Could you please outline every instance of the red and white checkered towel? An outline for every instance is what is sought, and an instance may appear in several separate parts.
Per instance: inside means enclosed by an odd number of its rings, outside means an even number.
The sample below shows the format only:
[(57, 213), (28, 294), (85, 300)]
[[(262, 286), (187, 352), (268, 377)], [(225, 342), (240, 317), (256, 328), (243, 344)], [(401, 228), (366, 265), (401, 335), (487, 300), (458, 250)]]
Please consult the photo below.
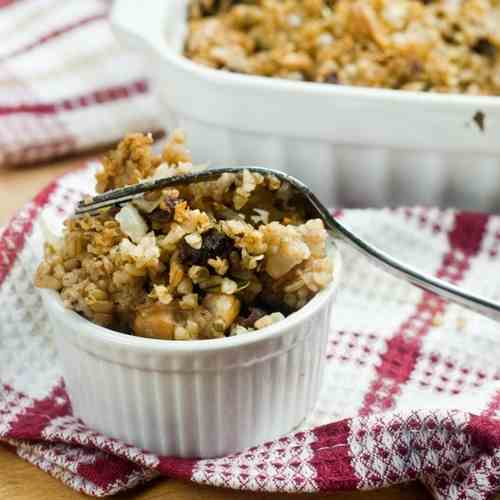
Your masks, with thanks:
[(123, 49), (113, 37), (107, 18), (110, 2), (103, 0), (70, 1), (64, 0), (0, 0), (0, 166), (7, 164), (19, 164), (51, 158), (115, 142), (129, 131), (156, 131), (162, 129), (157, 116), (155, 100), (150, 93), (145, 69), (140, 57)]
[[(500, 486), (500, 325), (446, 302), (384, 274), (344, 247), (344, 272), (327, 350), (327, 368), (319, 403), (301, 431), (231, 456), (208, 460), (189, 460), (155, 456), (94, 432), (72, 415), (48, 321), (31, 278), (41, 254), (42, 235), (36, 223), (43, 208), (51, 218), (62, 220), (80, 196), (80, 188), (91, 183), (90, 168), (66, 175), (45, 188), (36, 198), (17, 213), (0, 238), (0, 440), (14, 446), (19, 455), (77, 490), (98, 497), (119, 492), (160, 474), (210, 485), (259, 491), (308, 492), (379, 488), (417, 478), (423, 481), (437, 499), (488, 499)], [(379, 246), (424, 270), (500, 301), (500, 217), (475, 213), (403, 208), (394, 210), (347, 211), (340, 215), (351, 225)]]

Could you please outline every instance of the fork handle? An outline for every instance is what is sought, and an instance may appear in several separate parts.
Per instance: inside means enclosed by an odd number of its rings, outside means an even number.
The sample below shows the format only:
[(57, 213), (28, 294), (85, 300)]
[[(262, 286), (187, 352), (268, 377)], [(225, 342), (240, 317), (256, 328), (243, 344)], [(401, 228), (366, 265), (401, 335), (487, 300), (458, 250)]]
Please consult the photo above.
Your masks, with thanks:
[(424, 290), (435, 294), (442, 298), (500, 322), (500, 304), (489, 300), (481, 296), (470, 293), (452, 284), (418, 271), (414, 268), (396, 259), (387, 253), (372, 245), (357, 235), (343, 223), (334, 218), (329, 214), (324, 218), (331, 230), (352, 248), (356, 250), (369, 259), (373, 264), (392, 275), (408, 282)]

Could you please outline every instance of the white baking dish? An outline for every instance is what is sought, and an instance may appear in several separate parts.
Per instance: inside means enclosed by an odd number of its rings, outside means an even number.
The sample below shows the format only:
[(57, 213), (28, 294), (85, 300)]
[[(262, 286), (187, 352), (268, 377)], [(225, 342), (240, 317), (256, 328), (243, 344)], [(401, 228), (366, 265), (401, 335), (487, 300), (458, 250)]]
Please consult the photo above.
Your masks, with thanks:
[(185, 17), (187, 0), (150, 0), (146, 3), (133, 0), (116, 0), (112, 14), (112, 26), (123, 42), (142, 51), (159, 96), (165, 128), (180, 126), (187, 130), (195, 160), (210, 160), (214, 165), (253, 164), (277, 168), (302, 178), (330, 205), (433, 204), (492, 209), (500, 207), (500, 98), (420, 93), (307, 83), (243, 75), (215, 70), (195, 64), (181, 55), (186, 28)]
[(311, 411), (317, 400), (324, 367), (327, 337), (331, 327), (333, 300), (339, 281), (341, 268), (340, 253), (333, 251), (334, 280), (326, 289), (320, 292), (305, 306), (285, 319), (260, 331), (222, 339), (187, 341), (171, 341), (151, 339), (122, 334), (96, 325), (64, 307), (59, 294), (50, 290), (40, 290), (51, 321), (63, 367), (63, 374), (74, 412), (91, 428), (104, 434), (158, 454), (186, 457), (215, 457), (238, 451), (288, 433), (298, 426)]

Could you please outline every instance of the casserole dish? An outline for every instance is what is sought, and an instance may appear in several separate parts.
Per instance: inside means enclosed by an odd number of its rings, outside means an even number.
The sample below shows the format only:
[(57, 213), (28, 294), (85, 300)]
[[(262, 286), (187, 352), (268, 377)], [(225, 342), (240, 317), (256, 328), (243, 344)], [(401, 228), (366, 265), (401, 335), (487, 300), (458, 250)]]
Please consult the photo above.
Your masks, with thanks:
[(123, 334), (100, 326), (65, 308), (59, 293), (42, 288), (41, 294), (52, 325), (74, 414), (79, 417), (90, 427), (106, 435), (158, 454), (185, 457), (213, 457), (225, 455), (278, 437), (295, 429), (313, 409), (317, 399), (324, 367), (327, 337), (330, 330), (333, 301), (338, 286), (341, 270), (340, 253), (332, 247), (335, 276), (329, 286), (315, 295), (307, 304), (287, 318), (260, 331), (237, 336), (210, 340), (172, 341), (146, 338)]
[(186, 32), (186, 8), (189, 0), (151, 0), (145, 7), (132, 0), (117, 0), (113, 6), (112, 23), (116, 35), (126, 44), (142, 51), (159, 99), (163, 122), (166, 128), (182, 127), (188, 132), (195, 161), (209, 158), (213, 165), (253, 164), (281, 169), (303, 180), (329, 205), (433, 204), (492, 209), (500, 207), (499, 177), (500, 161), (500, 98), (411, 92), (292, 81), (231, 73), (201, 66), (182, 56), (182, 49)]

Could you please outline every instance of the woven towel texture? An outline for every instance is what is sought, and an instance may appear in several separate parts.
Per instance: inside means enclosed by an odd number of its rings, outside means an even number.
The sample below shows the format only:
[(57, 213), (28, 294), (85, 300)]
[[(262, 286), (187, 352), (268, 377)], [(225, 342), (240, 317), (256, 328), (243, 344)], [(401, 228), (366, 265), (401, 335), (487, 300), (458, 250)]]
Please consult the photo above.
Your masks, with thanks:
[[(205, 484), (260, 491), (309, 492), (377, 488), (418, 478), (424, 482), (437, 499), (486, 499), (500, 487), (500, 338), (497, 324), (386, 275), (343, 246), (344, 273), (328, 344), (326, 374), (318, 406), (299, 432), (228, 457), (211, 460), (187, 460), (155, 456), (95, 433), (72, 415), (48, 321), (37, 290), (32, 285), (32, 274), (41, 255), (42, 238), (38, 223), (41, 212), (55, 223), (61, 222), (81, 195), (81, 186), (91, 185), (92, 165), (54, 181), (17, 213), (0, 238), (0, 439), (16, 447), (18, 454), (78, 491), (97, 496), (111, 495), (161, 474)], [(482, 214), (418, 208), (401, 208), (393, 210), (348, 210), (338, 215), (371, 241), (421, 269), (499, 300), (500, 296), (499, 259), (500, 217)]]
[[(486, 499), (500, 488), (500, 338), (497, 325), (383, 274), (344, 247), (344, 274), (328, 345), (326, 375), (318, 406), (299, 432), (232, 456), (209, 460), (185, 460), (154, 456), (96, 433), (72, 415), (49, 325), (32, 278), (43, 244), (38, 222), (41, 212), (55, 223), (61, 222), (81, 196), (82, 186), (91, 185), (92, 166), (65, 176), (44, 188), (36, 198), (22, 208), (0, 234), (0, 440), (15, 447), (17, 454), (77, 490), (93, 496), (109, 496), (161, 475), (230, 488), (260, 491), (309, 492), (378, 488), (419, 477), (437, 499)], [(108, 21), (110, 2), (102, 0), (0, 0), (0, 167), (53, 158), (117, 141), (127, 132), (160, 130), (156, 104), (140, 57), (121, 48), (113, 38)], [(500, 217), (416, 208), (378, 211), (346, 211), (339, 215), (374, 243), (425, 270), (500, 301)]]
[(0, 166), (18, 164), (49, 159), (108, 144), (119, 140), (125, 133), (133, 131), (157, 131), (161, 129), (157, 109), (140, 55), (125, 50), (113, 37), (108, 20), (110, 1), (88, 0), (73, 2), (62, 0), (0, 0), (0, 33), (2, 42), (0, 46)]

